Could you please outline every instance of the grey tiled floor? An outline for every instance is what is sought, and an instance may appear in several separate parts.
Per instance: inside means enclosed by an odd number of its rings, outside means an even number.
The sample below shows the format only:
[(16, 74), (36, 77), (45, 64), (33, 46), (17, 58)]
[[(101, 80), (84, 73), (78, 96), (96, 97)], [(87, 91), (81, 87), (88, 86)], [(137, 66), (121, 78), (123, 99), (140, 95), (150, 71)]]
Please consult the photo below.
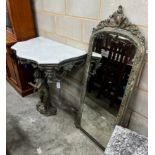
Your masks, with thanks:
[(44, 155), (103, 155), (103, 151), (99, 148), (86, 136), (78, 129), (74, 125), (74, 121), (72, 116), (67, 113), (63, 111), (58, 109), (58, 112), (56, 116), (45, 117), (41, 115), (36, 111), (35, 106), (39, 99), (36, 93), (23, 98), (7, 83), (7, 96), (6, 100), (7, 104), (7, 115), (6, 113), (7, 121), (6, 125), (7, 129), (7, 146), (12, 154), (13, 155), (35, 155), (39, 154)]

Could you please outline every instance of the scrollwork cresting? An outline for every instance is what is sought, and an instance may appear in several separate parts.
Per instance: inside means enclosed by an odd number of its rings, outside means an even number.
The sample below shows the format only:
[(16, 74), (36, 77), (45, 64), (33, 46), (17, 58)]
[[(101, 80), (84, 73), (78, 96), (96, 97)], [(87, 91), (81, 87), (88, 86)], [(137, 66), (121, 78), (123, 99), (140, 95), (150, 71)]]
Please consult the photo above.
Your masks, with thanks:
[(139, 30), (139, 28), (135, 25), (130, 22), (129, 22), (128, 18), (124, 15), (123, 8), (121, 5), (117, 8), (119, 9), (116, 11), (111, 15), (110, 15), (108, 19), (102, 21), (98, 24), (96, 28), (93, 28), (93, 33), (97, 31), (106, 27), (110, 27), (122, 29), (128, 31), (132, 34), (136, 36), (140, 41), (140, 42), (144, 44), (145, 40), (144, 36), (143, 36)]

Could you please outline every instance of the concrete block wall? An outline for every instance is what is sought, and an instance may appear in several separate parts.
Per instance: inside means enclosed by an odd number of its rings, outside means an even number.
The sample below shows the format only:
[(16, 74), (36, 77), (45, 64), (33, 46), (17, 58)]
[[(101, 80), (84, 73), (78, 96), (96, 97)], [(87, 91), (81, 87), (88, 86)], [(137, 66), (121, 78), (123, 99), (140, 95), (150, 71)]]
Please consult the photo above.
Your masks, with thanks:
[(146, 136), (148, 136), (148, 62), (147, 58), (146, 58), (144, 67), (140, 81), (138, 89), (135, 94), (132, 98), (130, 108), (131, 106), (132, 112), (132, 113), (130, 121), (129, 128), (137, 132)]
[[(148, 1), (146, 0), (113, 0), (33, 0), (34, 4), (34, 8), (39, 35), (44, 36), (62, 43), (87, 51), (88, 49), (89, 39), (91, 34), (92, 28), (96, 26), (99, 22), (99, 21), (107, 18), (115, 11), (119, 5), (123, 5), (125, 15), (129, 18), (130, 21), (138, 26), (144, 35), (146, 39), (146, 49), (147, 45), (148, 15), (147, 10)], [(134, 98), (132, 105), (132, 114), (129, 126), (129, 128), (138, 132), (142, 134), (147, 135), (147, 91), (148, 93), (147, 84), (147, 59), (146, 64), (144, 68), (139, 87), (138, 91)], [(68, 84), (69, 87), (73, 87), (74, 90), (75, 84), (72, 83)], [(76, 74), (72, 79), (78, 83), (75, 79), (76, 79)], [(77, 98), (81, 96), (76, 95)], [(72, 99), (77, 101), (78, 99)], [(72, 102), (75, 104), (75, 101)]]

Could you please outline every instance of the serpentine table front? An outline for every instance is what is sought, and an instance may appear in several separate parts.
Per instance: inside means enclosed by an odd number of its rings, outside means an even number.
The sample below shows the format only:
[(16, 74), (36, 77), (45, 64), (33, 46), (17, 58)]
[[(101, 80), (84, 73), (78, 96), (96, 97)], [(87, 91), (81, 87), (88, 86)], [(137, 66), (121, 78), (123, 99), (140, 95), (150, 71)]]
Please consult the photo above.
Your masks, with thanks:
[(45, 116), (55, 115), (57, 111), (56, 107), (55, 107), (51, 101), (50, 97), (50, 93), (49, 84), (55, 82), (57, 82), (57, 87), (61, 86), (60, 85), (60, 81), (63, 77), (65, 75), (72, 70), (79, 66), (84, 62), (85, 62), (86, 56), (86, 52), (79, 49), (74, 48), (57, 42), (43, 37), (38, 37), (25, 41), (19, 42), (14, 45), (11, 47), (15, 52), (18, 62), (24, 64), (31, 64), (35, 69), (34, 75), (35, 83), (33, 83), (29, 82), (29, 84), (33, 86), (35, 91), (35, 89), (37, 89), (40, 95), (40, 101), (36, 106), (37, 110), (42, 114), (47, 115)]

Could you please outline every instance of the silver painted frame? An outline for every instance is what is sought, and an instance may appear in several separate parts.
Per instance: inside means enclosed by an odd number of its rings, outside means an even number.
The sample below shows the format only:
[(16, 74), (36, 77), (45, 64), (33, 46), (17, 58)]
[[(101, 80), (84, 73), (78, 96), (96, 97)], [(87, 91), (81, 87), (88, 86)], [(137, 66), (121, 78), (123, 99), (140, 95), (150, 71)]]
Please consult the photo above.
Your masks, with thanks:
[[(92, 34), (90, 38), (89, 47), (87, 56), (85, 69), (85, 73), (82, 85), (81, 101), (80, 105), (80, 109), (75, 123), (77, 127), (78, 127), (83, 130), (84, 130), (81, 125), (81, 121), (82, 117), (83, 107), (85, 99), (87, 81), (89, 72), (91, 59), (92, 53), (93, 44), (95, 37), (99, 35), (104, 35), (105, 33), (116, 34), (114, 35), (119, 35), (126, 38), (132, 42), (136, 47), (136, 52), (134, 58), (133, 66), (128, 80), (126, 88), (124, 94), (116, 120), (116, 125), (123, 125), (126, 113), (133, 93), (136, 87), (136, 86), (139, 82), (140, 77), (144, 63), (144, 59), (146, 51), (145, 48), (145, 40), (143, 36), (136, 25), (131, 24), (128, 20), (124, 15), (122, 8), (122, 6), (119, 6), (117, 11), (112, 14), (109, 18), (109, 19), (101, 21), (95, 29), (94, 27)], [(100, 144), (96, 141), (98, 145), (102, 145)], [(90, 134), (89, 137), (91, 136)]]

